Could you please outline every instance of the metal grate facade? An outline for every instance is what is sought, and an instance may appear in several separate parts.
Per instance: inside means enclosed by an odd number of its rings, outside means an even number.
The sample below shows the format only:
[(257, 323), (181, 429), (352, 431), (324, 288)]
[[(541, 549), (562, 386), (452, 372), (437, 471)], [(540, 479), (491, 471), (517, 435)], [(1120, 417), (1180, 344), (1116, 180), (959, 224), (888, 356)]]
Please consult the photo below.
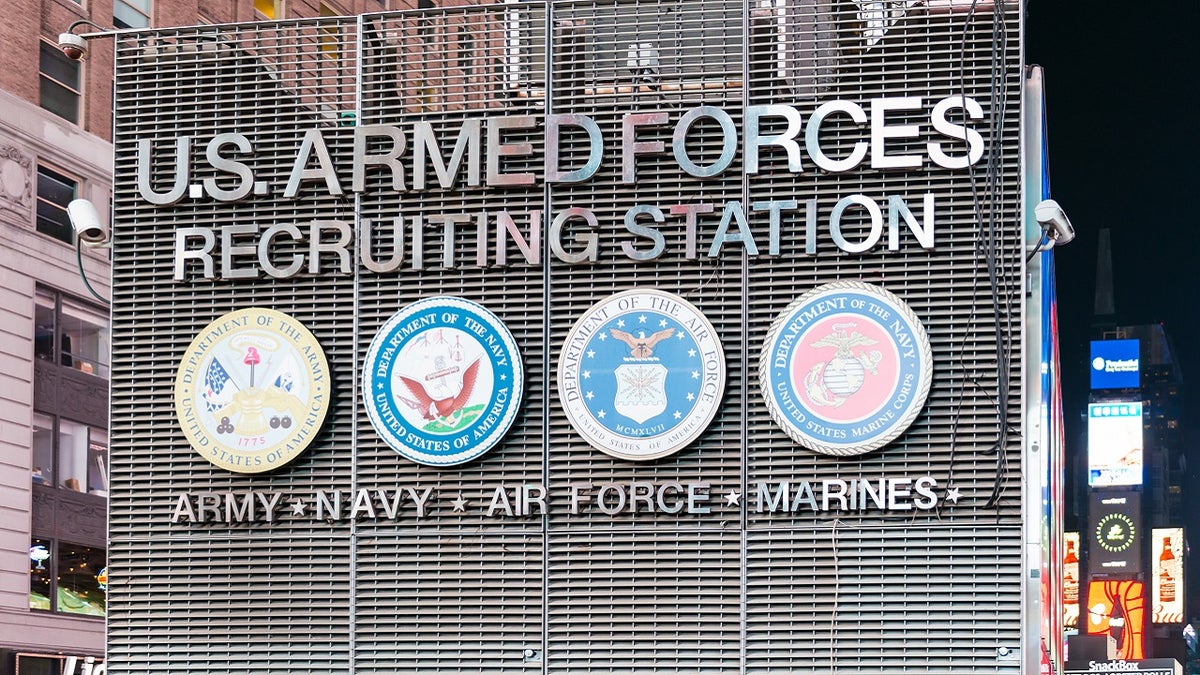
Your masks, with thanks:
[[(1014, 668), (996, 649), (1021, 647), (1021, 410), (1023, 275), (1020, 133), (1021, 25), (1017, 3), (670, 0), (489, 4), (314, 20), (153, 30), (117, 39), (108, 662), (111, 672), (546, 673), (979, 673)], [(802, 449), (775, 425), (758, 389), (758, 355), (774, 318), (807, 289), (834, 280), (865, 280), (899, 295), (921, 318), (933, 349), (935, 379), (923, 412), (897, 441), (861, 457), (833, 458)], [(554, 389), (559, 353), (571, 325), (595, 302), (637, 286), (664, 289), (696, 305), (719, 332), (728, 370), (721, 408), (701, 438), (671, 457), (641, 464), (614, 459), (591, 447), (570, 425)], [(509, 327), (524, 357), (527, 394), (506, 439), (482, 458), (459, 467), (433, 468), (407, 462), (378, 438), (361, 404), (362, 361), (375, 333), (401, 306), (434, 295), (456, 295), (485, 305)], [(210, 465), (188, 445), (172, 408), (175, 371), (190, 341), (218, 315), (250, 306), (277, 308), (301, 321), (324, 347), (333, 380), (332, 406), (317, 440), (294, 462), (269, 474), (239, 475)], [(921, 109), (893, 112), (888, 124), (918, 124), (919, 135), (889, 140), (889, 154), (923, 154), (930, 143), (953, 143), (928, 127), (929, 109), (938, 100), (965, 96), (981, 103), (983, 119), (958, 121), (982, 134), (984, 157), (967, 169), (940, 168), (821, 170), (806, 156), (800, 173), (789, 171), (786, 153), (763, 150), (758, 173), (746, 172), (742, 144), (728, 169), (704, 180), (683, 173), (671, 155), (672, 127), (684, 112), (701, 105), (721, 108), (741, 131), (750, 105), (790, 104), (806, 119), (824, 102), (919, 96)], [(463, 120), (522, 117), (538, 124), (505, 130), (505, 144), (529, 143), (528, 152), (505, 158), (502, 173), (540, 176), (532, 185), (441, 185), (431, 163), (424, 188), (395, 189), (385, 172), (367, 172), (361, 190), (351, 190), (355, 125), (430, 126), (448, 157)], [(175, 280), (177, 229), (255, 226), (348, 222), (355, 237), (348, 271), (328, 252), (312, 274), (310, 242), (278, 238), (271, 257), (305, 256), (305, 268), (287, 279), (209, 277), (192, 261)], [(267, 491), (287, 493), (433, 488), (440, 501), (424, 517), (408, 506), (392, 518), (292, 518), (237, 524), (171, 522), (179, 493)], [(927, 511), (773, 512), (752, 508), (759, 484), (928, 474), (963, 497)], [(152, 142), (151, 176), (172, 176), (178, 137), (192, 138), (188, 185), (231, 180), (205, 161), (204, 143), (229, 131), (247, 135), (254, 149), (241, 157), (270, 192), (229, 203), (190, 195), (169, 204), (148, 204), (137, 187), (138, 143)], [(936, 245), (925, 249), (904, 229), (895, 251), (882, 242), (861, 254), (836, 247), (823, 223), (840, 198), (859, 193), (885, 205), (897, 194), (917, 210), (925, 193), (936, 195)], [(707, 483), (708, 513), (572, 511), (566, 497), (572, 484)], [(546, 114), (586, 114), (603, 132), (605, 151), (597, 174), (578, 184), (542, 181)], [(814, 199), (819, 225), (810, 241), (800, 215), (785, 222), (777, 252), (767, 253), (766, 215), (751, 214), (759, 253), (729, 242), (708, 256), (724, 204)], [(640, 205), (708, 205), (692, 237), (677, 214), (662, 224), (663, 254), (649, 261), (629, 258), (623, 214)], [(333, 195), (323, 180), (303, 181), (295, 198), (283, 197), (304, 133), (319, 128), (343, 190)], [(639, 128), (638, 141), (663, 142), (667, 151), (637, 157), (637, 183), (622, 182), (621, 133), (625, 114), (662, 112), (671, 124)], [(497, 486), (541, 485), (549, 496), (546, 513), (504, 518), (485, 513)], [(588, 207), (599, 224), (593, 231), (570, 225), (559, 239), (569, 254), (582, 251), (581, 234), (596, 235), (596, 261), (568, 264), (551, 247), (551, 222), (571, 207)], [(867, 132), (844, 117), (829, 117), (820, 144), (830, 156), (849, 157)], [(722, 129), (707, 118), (692, 126), (685, 148), (699, 166), (718, 161)], [(398, 245), (388, 228), (376, 227), (368, 245), (361, 226), (398, 220), (407, 227), (398, 268), (375, 273), (360, 260), (388, 261)], [(532, 262), (511, 237), (499, 244), (493, 218), (506, 210), (525, 237), (541, 223)], [(585, 137), (563, 131), (560, 164), (577, 168), (589, 159)], [(865, 240), (870, 223), (849, 211), (842, 225), (847, 240)], [(763, 119), (764, 133), (783, 133), (780, 119)], [(450, 229), (438, 218), (461, 214), (467, 218)], [(447, 507), (453, 496), (467, 500), (465, 512)]]

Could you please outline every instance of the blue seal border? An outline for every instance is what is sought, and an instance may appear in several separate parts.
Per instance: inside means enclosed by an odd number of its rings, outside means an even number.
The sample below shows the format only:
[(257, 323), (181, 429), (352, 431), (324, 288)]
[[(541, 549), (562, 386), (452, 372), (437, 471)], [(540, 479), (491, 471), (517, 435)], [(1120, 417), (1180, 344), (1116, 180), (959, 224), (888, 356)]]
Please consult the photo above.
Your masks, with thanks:
[[(436, 296), (419, 300), (400, 309), (376, 332), (364, 359), (362, 374), (364, 406), (372, 425), (384, 443), (409, 460), (429, 466), (451, 466), (469, 462), (485, 454), (507, 434), (519, 413), (524, 393), (524, 366), (514, 338), (504, 323), (489, 310), (477, 303), (454, 296)], [(399, 412), (401, 408), (392, 385), (396, 357), (408, 342), (430, 331), (446, 328), (475, 333), (481, 340), (485, 356), (490, 360), (495, 381), (482, 415), (469, 426), (453, 434), (434, 434), (411, 426)], [(487, 421), (486, 411), (499, 410), (495, 420)], [(507, 387), (500, 385), (503, 380), (509, 383)]]

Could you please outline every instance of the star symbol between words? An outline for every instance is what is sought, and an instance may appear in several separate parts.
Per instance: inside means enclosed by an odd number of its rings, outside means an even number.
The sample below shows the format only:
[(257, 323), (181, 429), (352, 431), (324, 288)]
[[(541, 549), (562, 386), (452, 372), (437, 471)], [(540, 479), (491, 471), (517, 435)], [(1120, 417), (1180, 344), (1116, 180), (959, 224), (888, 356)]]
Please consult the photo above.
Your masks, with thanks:
[(467, 503), (466, 499), (460, 494), (453, 502), (453, 512), (466, 512)]
[(292, 502), (291, 506), (293, 513), (293, 515), (302, 516), (306, 515), (306, 506), (305, 502), (301, 499), (297, 499), (296, 501)]
[(956, 504), (961, 497), (960, 488), (954, 487), (956, 488), (949, 488), (946, 493), (945, 498), (946, 501), (951, 503)]
[(740, 506), (741, 493), (735, 490), (730, 490), (725, 496), (728, 506)]

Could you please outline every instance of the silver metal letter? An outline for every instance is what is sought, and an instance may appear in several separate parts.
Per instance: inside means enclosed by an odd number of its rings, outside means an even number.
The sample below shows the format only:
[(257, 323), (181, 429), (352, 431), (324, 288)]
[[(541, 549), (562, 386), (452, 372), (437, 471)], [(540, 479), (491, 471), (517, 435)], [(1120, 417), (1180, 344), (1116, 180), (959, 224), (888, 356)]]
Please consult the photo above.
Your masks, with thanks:
[[(788, 170), (793, 173), (803, 173), (801, 150), (796, 138), (802, 130), (802, 116), (794, 107), (783, 105), (754, 105), (747, 107), (745, 117), (745, 173), (750, 174), (757, 174), (759, 170), (760, 147), (771, 145), (779, 146), (786, 150), (788, 159)], [(781, 135), (762, 137), (760, 119), (764, 116), (777, 116), (785, 118), (788, 123), (786, 131)]]
[(502, 266), (507, 264), (507, 249), (509, 240), (514, 241), (528, 264), (533, 265), (540, 265), (540, 232), (542, 224), (542, 210), (529, 210), (529, 237), (528, 242), (518, 229), (510, 213), (505, 210), (499, 212), (496, 216), (496, 263)]
[(222, 268), (221, 277), (225, 279), (250, 278), (257, 278), (259, 274), (258, 268), (233, 268), (233, 256), (257, 256), (257, 247), (253, 245), (236, 245), (232, 244), (234, 235), (244, 235), (257, 234), (259, 229), (257, 224), (236, 224), (221, 226), (221, 252)]
[[(210, 279), (214, 278), (214, 262), (211, 254), (216, 244), (215, 234), (210, 228), (194, 227), (180, 228), (175, 231), (174, 264), (173, 280), (181, 282), (184, 278), (185, 261), (189, 259), (196, 259), (202, 262), (204, 272), (201, 278)], [(203, 247), (198, 250), (186, 250), (187, 238), (199, 238), (203, 240)]]
[(923, 226), (919, 225), (915, 217), (902, 198), (894, 195), (889, 197), (889, 242), (888, 246), (889, 250), (899, 250), (899, 220), (902, 216), (906, 224), (916, 237), (919, 244), (925, 249), (934, 249), (934, 193), (925, 193), (924, 199)]
[[(286, 187), (283, 196), (285, 198), (293, 198), (297, 196), (302, 181), (313, 180), (324, 180), (329, 194), (334, 195), (339, 195), (343, 194), (341, 187), (334, 170), (332, 160), (321, 133), (320, 129), (311, 129), (306, 132), (299, 149)], [(309, 157), (315, 151), (319, 167), (315, 169), (306, 169)]]
[(190, 137), (182, 136), (176, 139), (175, 174), (170, 190), (161, 193), (153, 191), (151, 175), (151, 157), (152, 147), (150, 139), (140, 139), (138, 143), (137, 180), (139, 193), (147, 202), (158, 205), (174, 204), (182, 199), (188, 188), (190, 151)]
[[(831, 235), (836, 245), (842, 250), (853, 253), (859, 253), (869, 250), (879, 241), (883, 229), (882, 213), (879, 207), (872, 199), (860, 194), (856, 194), (841, 199), (835, 206), (830, 215), (830, 225)], [(846, 240), (842, 233), (840, 220), (845, 210), (854, 203), (865, 208), (871, 219), (871, 227), (869, 235), (861, 242), (857, 244), (852, 244)]]
[(219, 150), (226, 145), (234, 145), (239, 152), (248, 153), (252, 151), (251, 143), (245, 135), (238, 133), (226, 133), (215, 136), (208, 144), (206, 150), (206, 159), (213, 168), (235, 174), (242, 179), (233, 190), (226, 190), (219, 187), (216, 178), (205, 178), (203, 182), (205, 192), (211, 197), (220, 201), (234, 201), (244, 198), (250, 194), (253, 187), (253, 171), (245, 164), (222, 156)]
[[(588, 116), (576, 114), (551, 114), (546, 116), (545, 143), (545, 180), (549, 183), (576, 183), (586, 181), (596, 173), (600, 166), (603, 153), (603, 140), (601, 131), (597, 123)], [(576, 170), (564, 172), (559, 170), (560, 152), (560, 126), (575, 126), (584, 129), (588, 133), (589, 149), (589, 157), (584, 166)]]
[[(354, 162), (353, 166), (352, 191), (361, 193), (365, 188), (366, 166), (385, 166), (390, 168), (392, 178), (391, 189), (395, 191), (406, 190), (404, 168), (398, 159), (406, 149), (405, 137), (399, 128), (389, 125), (368, 125), (355, 128), (353, 150)], [(391, 139), (392, 145), (390, 152), (379, 155), (366, 155), (366, 149), (368, 138), (385, 136)]]
[[(945, 168), (954, 169), (961, 169), (978, 162), (984, 153), (984, 140), (979, 132), (964, 126), (951, 123), (946, 118), (946, 113), (953, 108), (964, 108), (970, 119), (982, 119), (984, 114), (980, 104), (972, 98), (959, 96), (942, 99), (935, 106), (931, 114), (932, 125), (935, 131), (957, 141), (966, 141), (967, 157), (951, 157), (942, 150), (942, 144), (938, 142), (928, 142), (927, 147), (928, 154), (934, 163)], [(961, 148), (961, 143), (954, 143), (947, 146)]]
[(360, 224), (358, 240), (359, 258), (363, 266), (374, 273), (386, 273), (391, 272), (399, 268), (403, 260), (404, 254), (404, 226), (402, 217), (397, 216), (392, 219), (392, 257), (386, 262), (382, 263), (376, 262), (372, 254), (372, 240), (374, 232), (371, 219), (363, 218)]
[(288, 278), (294, 276), (301, 268), (303, 264), (303, 257), (300, 253), (293, 254), (291, 263), (287, 267), (281, 268), (275, 265), (270, 258), (270, 249), (274, 240), (279, 234), (286, 233), (291, 236), (293, 241), (300, 241), (302, 234), (294, 224), (272, 225), (262, 235), (257, 245), (258, 261), (259, 265), (266, 271), (269, 276), (276, 278)]
[[(708, 253), (709, 258), (718, 256), (722, 247), (725, 243), (742, 242), (749, 256), (758, 256), (758, 250), (749, 227), (741, 201), (734, 200), (727, 203), (724, 210), (721, 221), (715, 234)], [(737, 234), (729, 232), (729, 224), (736, 219), (738, 230)]]
[(798, 207), (798, 202), (794, 200), (771, 200), (760, 202), (752, 202), (752, 208), (756, 211), (767, 210), (769, 214), (769, 242), (768, 255), (775, 256), (780, 255), (781, 243), (781, 210), (795, 211)]
[[(549, 234), (549, 241), (551, 250), (558, 259), (564, 262), (573, 264), (587, 262), (596, 262), (598, 258), (598, 236), (595, 231), (599, 226), (598, 220), (590, 210), (577, 207), (571, 207), (559, 214), (552, 223)], [(583, 219), (591, 231), (575, 235), (574, 241), (585, 245), (583, 251), (576, 253), (567, 253), (563, 247), (561, 239), (562, 231), (567, 222), (572, 219)]]
[(508, 129), (530, 129), (536, 127), (536, 119), (533, 115), (489, 118), (487, 122), (488, 130), (487, 185), (492, 186), (531, 185), (535, 183), (535, 177), (533, 173), (500, 174), (500, 158), (505, 157), (518, 157), (533, 154), (533, 147), (531, 142), (509, 143), (501, 143), (501, 131)]
[(669, 121), (668, 113), (661, 113), (625, 114), (622, 121), (622, 183), (636, 183), (636, 156), (640, 154), (664, 152), (665, 144), (660, 141), (636, 141), (636, 132), (638, 126), (663, 125)]
[[(701, 178), (709, 178), (717, 176), (728, 168), (735, 157), (737, 144), (737, 130), (731, 117), (721, 109), (714, 106), (700, 106), (687, 111), (675, 126), (672, 139), (672, 148), (674, 156), (681, 169), (690, 175)], [(704, 116), (717, 121), (722, 131), (722, 149), (721, 154), (716, 161), (706, 167), (702, 167), (694, 163), (687, 154), (686, 141), (687, 134), (693, 124)]]
[(826, 155), (820, 145), (820, 127), (826, 117), (835, 112), (846, 114), (857, 124), (861, 126), (867, 122), (867, 114), (858, 104), (843, 100), (836, 100), (822, 104), (811, 115), (805, 132), (806, 148), (808, 154), (819, 168), (832, 173), (847, 172), (857, 167), (866, 157), (868, 146), (866, 141), (857, 142), (849, 156), (841, 160), (833, 160)]
[(886, 151), (886, 140), (890, 138), (914, 138), (920, 136), (920, 127), (916, 125), (904, 125), (886, 126), (886, 112), (893, 110), (914, 110), (922, 108), (922, 99), (918, 97), (892, 97), (888, 98), (874, 99), (871, 103), (871, 167), (884, 169), (891, 168), (919, 168), (923, 162), (922, 155), (903, 155), (887, 156)]
[(671, 206), (669, 210), (672, 215), (685, 215), (685, 259), (694, 260), (698, 258), (697, 233), (697, 214), (705, 214), (714, 212), (714, 205), (710, 203), (702, 203), (700, 204), (680, 204)]
[(647, 251), (638, 251), (632, 242), (626, 241), (621, 244), (623, 252), (632, 260), (641, 261), (653, 260), (661, 256), (665, 248), (665, 239), (662, 233), (656, 228), (640, 224), (637, 220), (639, 215), (649, 215), (656, 223), (662, 223), (665, 219), (663, 212), (657, 207), (650, 205), (638, 205), (629, 209), (624, 215), (624, 227), (631, 233), (651, 240), (653, 246)]
[[(352, 257), (350, 249), (350, 244), (352, 240), (352, 229), (349, 223), (341, 221), (311, 221), (310, 226), (309, 242), (310, 246), (309, 261), (309, 274), (317, 274), (320, 270), (320, 254), (324, 252), (331, 252), (337, 254), (339, 261), (339, 271), (344, 274), (348, 274), (352, 271), (351, 267)], [(338, 233), (338, 240), (331, 242), (322, 242), (322, 235), (326, 230)]]
[(414, 156), (413, 177), (414, 189), (421, 190), (426, 189), (426, 177), (425, 168), (427, 154), (432, 163), (440, 186), (445, 189), (453, 188), (465, 154), (467, 154), (467, 185), (477, 187), (480, 183), (480, 119), (467, 119), (462, 122), (448, 168), (444, 161), (431, 123), (423, 121), (414, 124)]

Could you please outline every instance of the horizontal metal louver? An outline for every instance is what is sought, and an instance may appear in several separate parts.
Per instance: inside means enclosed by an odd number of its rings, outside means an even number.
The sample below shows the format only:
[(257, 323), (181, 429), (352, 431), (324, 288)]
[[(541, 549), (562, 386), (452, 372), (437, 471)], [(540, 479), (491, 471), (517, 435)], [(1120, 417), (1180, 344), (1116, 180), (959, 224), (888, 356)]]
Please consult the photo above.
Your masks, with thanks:
[[(109, 665), (112, 672), (546, 673), (589, 672), (976, 672), (995, 669), (997, 646), (1018, 646), (1021, 615), (1020, 466), (1023, 259), (1019, 138), (1020, 18), (1015, 2), (970, 14), (930, 12), (926, 3), (833, 3), (825, 0), (569, 0), (488, 4), (322, 19), (123, 33), (116, 42)], [(758, 356), (776, 316), (801, 293), (835, 279), (882, 285), (908, 303), (927, 329), (935, 363), (933, 386), (921, 416), (895, 443), (860, 457), (834, 459), (801, 448), (774, 424), (759, 392)], [(701, 310), (718, 332), (727, 365), (724, 400), (704, 435), (679, 453), (643, 464), (616, 459), (593, 448), (571, 426), (555, 387), (563, 341), (574, 322), (596, 302), (630, 288), (655, 288), (679, 295)], [(419, 298), (456, 295), (491, 309), (510, 329), (525, 361), (526, 393), (513, 429), (485, 457), (458, 467), (428, 468), (403, 459), (379, 437), (362, 405), (362, 363), (376, 333), (396, 311)], [(190, 447), (174, 415), (174, 377), (184, 351), (204, 326), (226, 312), (253, 306), (286, 311), (314, 333), (330, 363), (333, 402), (317, 440), (286, 468), (242, 476), (211, 465)], [(889, 153), (925, 155), (928, 144), (950, 142), (927, 124), (932, 102), (964, 95), (980, 102), (985, 117), (970, 124), (987, 142), (984, 158), (970, 170), (924, 165), (907, 170), (822, 171), (805, 155), (800, 173), (788, 172), (786, 153), (765, 149), (758, 173), (748, 173), (740, 141), (730, 168), (707, 180), (682, 173), (671, 151), (673, 126), (688, 108), (720, 107), (741, 132), (750, 105), (789, 104), (807, 121), (824, 102), (920, 97), (919, 111), (892, 114), (888, 124), (919, 124), (919, 134), (890, 142)], [(505, 130), (504, 144), (529, 143), (529, 153), (504, 159), (503, 173), (538, 175), (533, 185), (442, 187), (431, 164), (425, 189), (394, 190), (386, 172), (366, 172), (363, 191), (351, 190), (355, 126), (430, 124), (448, 158), (463, 120), (530, 117), (537, 126)], [(174, 280), (177, 229), (350, 222), (355, 241), (347, 274), (325, 253), (320, 274), (203, 280), (195, 262)], [(269, 491), (291, 494), (433, 488), (429, 514), (405, 507), (393, 518), (297, 518), (236, 525), (171, 522), (178, 493)], [(930, 510), (818, 512), (758, 509), (755, 501), (778, 484), (927, 475), (963, 497)], [(175, 138), (193, 138), (189, 185), (234, 180), (205, 161), (204, 143), (227, 131), (248, 136), (255, 176), (269, 192), (232, 203), (188, 196), (163, 207), (142, 200), (137, 182), (138, 141), (153, 142), (152, 176), (173, 175)], [(896, 250), (843, 251), (830, 238), (827, 214), (846, 195), (899, 196), (917, 210), (925, 193), (936, 195), (936, 245), (926, 251), (906, 229)], [(596, 175), (577, 184), (542, 182), (546, 113), (589, 115), (606, 141)], [(708, 256), (725, 204), (815, 199), (818, 217), (814, 252), (808, 252), (803, 216), (786, 221), (777, 255), (766, 255), (765, 215), (752, 214), (759, 256), (732, 242)], [(692, 512), (571, 510), (571, 488), (703, 482), (704, 508)], [(635, 205), (710, 205), (692, 239), (676, 213), (661, 224), (664, 252), (652, 261), (634, 261), (622, 244), (648, 249), (624, 227), (624, 214)], [(282, 197), (305, 130), (321, 129), (344, 194), (305, 180), (295, 198)], [(410, 231), (398, 269), (377, 274), (363, 267), (357, 249), (364, 220), (376, 224), (366, 256), (383, 261), (393, 253), (390, 223), (423, 220), (423, 260), (414, 259)], [(549, 247), (555, 216), (577, 205), (594, 212), (597, 229), (566, 228), (563, 248), (582, 251), (581, 233), (597, 236), (596, 263), (566, 264)], [(621, 141), (624, 114), (667, 112), (670, 124), (638, 128), (638, 142), (663, 142), (666, 152), (639, 155), (636, 184), (622, 180)], [(498, 487), (544, 486), (548, 512), (510, 518), (487, 514)], [(494, 218), (505, 210), (524, 234), (541, 222), (536, 262), (509, 240), (499, 266)], [(684, 152), (699, 165), (718, 161), (722, 131), (707, 118), (690, 129)], [(820, 143), (831, 156), (851, 155), (867, 128), (831, 116)], [(560, 143), (561, 166), (582, 166), (590, 150), (582, 134), (570, 133)], [(311, 256), (308, 243), (278, 239), (272, 257)], [(869, 223), (848, 213), (843, 232), (853, 242), (867, 238)], [(989, 280), (985, 250), (994, 244), (997, 277)], [(451, 236), (437, 218), (465, 215)], [(769, 119), (763, 134), (784, 132), (778, 120)], [(998, 375), (1013, 393), (998, 400)], [(479, 214), (489, 226), (480, 250)], [(1012, 429), (1000, 448), (1002, 417)]]

